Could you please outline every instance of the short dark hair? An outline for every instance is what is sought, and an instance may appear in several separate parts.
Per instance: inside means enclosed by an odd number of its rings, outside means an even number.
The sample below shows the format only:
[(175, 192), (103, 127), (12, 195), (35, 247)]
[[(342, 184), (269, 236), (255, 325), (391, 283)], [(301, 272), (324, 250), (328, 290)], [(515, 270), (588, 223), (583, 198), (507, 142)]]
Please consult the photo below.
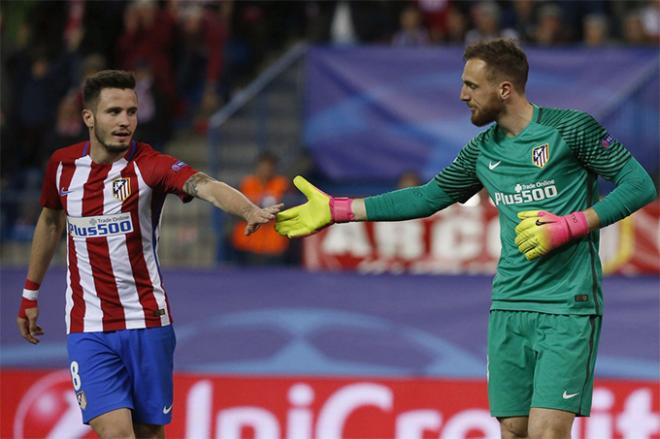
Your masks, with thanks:
[(529, 67), (526, 55), (523, 51), (513, 40), (503, 39), (498, 39), (474, 44), (466, 48), (464, 54), (464, 60), (479, 59), (486, 63), (489, 80), (505, 79), (511, 82), (517, 90), (524, 93), (528, 75)]
[(95, 104), (102, 90), (106, 88), (131, 89), (135, 89), (135, 79), (133, 73), (119, 70), (103, 70), (85, 78), (83, 85), (83, 98), (85, 107), (90, 108)]

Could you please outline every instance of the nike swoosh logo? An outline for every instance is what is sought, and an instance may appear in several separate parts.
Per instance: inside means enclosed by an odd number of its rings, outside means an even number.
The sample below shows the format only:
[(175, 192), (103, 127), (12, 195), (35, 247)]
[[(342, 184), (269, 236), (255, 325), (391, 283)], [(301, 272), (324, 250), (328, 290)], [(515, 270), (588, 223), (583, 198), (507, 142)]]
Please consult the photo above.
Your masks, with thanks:
[(65, 196), (73, 192), (72, 190), (60, 190), (60, 196)]
[(499, 161), (494, 163), (490, 161), (488, 166), (490, 170), (492, 170), (496, 168), (496, 167), (500, 165), (501, 161)]
[(568, 394), (565, 390), (562, 395), (563, 399), (570, 399), (578, 395), (580, 393)]
[(170, 413), (173, 407), (173, 403), (172, 405), (168, 406), (170, 407), (164, 406), (163, 410), (163, 414), (167, 414)]

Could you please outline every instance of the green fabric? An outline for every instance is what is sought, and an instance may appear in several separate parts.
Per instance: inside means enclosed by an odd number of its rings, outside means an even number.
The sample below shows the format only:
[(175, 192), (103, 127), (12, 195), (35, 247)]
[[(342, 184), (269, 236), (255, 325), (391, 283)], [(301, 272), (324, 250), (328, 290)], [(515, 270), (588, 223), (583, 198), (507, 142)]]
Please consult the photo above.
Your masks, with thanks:
[(439, 187), (437, 181), (434, 179), (424, 185), (402, 189), (380, 195), (364, 198), (368, 221), (395, 221), (426, 217), (454, 203), (454, 200)]
[(562, 315), (542, 313), (493, 310), (490, 314), (488, 328), (488, 396), (491, 415), (495, 417), (528, 416), (531, 407), (549, 408), (567, 411), (582, 416), (590, 416), (595, 362), (602, 319), (598, 316)]
[(593, 232), (587, 237), (574, 241), (540, 258), (528, 261), (515, 245), (515, 227), (519, 222), (517, 212), (532, 210), (545, 210), (558, 215), (564, 215), (593, 206), (598, 197), (597, 174), (614, 180), (630, 159), (630, 153), (588, 114), (578, 111), (534, 107), (532, 122), (516, 136), (506, 137), (495, 124), (477, 136), (465, 146), (453, 163), (435, 177), (441, 188), (455, 200), (466, 200), (483, 185), (499, 211), (500, 236), (502, 251), (493, 283), (492, 309), (519, 310), (563, 314), (600, 314), (602, 310), (601, 280), (602, 270), (598, 252), (599, 232)]
[(656, 197), (655, 187), (651, 178), (637, 160), (631, 158), (612, 180), (616, 183), (617, 187), (605, 197), (596, 203), (593, 207), (599, 216), (601, 228), (607, 226), (624, 218), (651, 201)]
[[(586, 315), (602, 313), (602, 295), (601, 288), (602, 268), (598, 253), (599, 232), (595, 231), (542, 257), (528, 261), (515, 244), (515, 227), (519, 222), (517, 212), (532, 210), (545, 210), (560, 216), (594, 207), (605, 225), (622, 218), (651, 200), (656, 195), (651, 180), (621, 143), (612, 138), (592, 116), (579, 111), (535, 107), (531, 123), (516, 136), (505, 136), (495, 124), (471, 140), (460, 152), (454, 161), (427, 184), (365, 199), (368, 220), (376, 221), (395, 221), (427, 216), (457, 201), (464, 202), (485, 187), (498, 210), (502, 251), (493, 284), (491, 309)], [(597, 175), (615, 182), (618, 186), (612, 193), (598, 202)]]

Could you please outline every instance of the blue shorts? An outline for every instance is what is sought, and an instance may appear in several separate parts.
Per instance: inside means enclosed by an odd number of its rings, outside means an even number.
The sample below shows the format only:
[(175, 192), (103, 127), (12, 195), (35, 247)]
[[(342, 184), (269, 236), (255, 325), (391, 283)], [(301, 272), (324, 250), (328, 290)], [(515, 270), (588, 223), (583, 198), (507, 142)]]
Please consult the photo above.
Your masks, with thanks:
[(127, 408), (132, 410), (133, 423), (163, 425), (171, 422), (173, 398), (173, 357), (176, 341), (173, 327), (169, 325), (164, 327), (141, 329), (134, 329), (106, 332), (72, 333), (67, 336), (67, 344), (70, 370), (75, 394), (82, 412), (83, 421), (86, 425), (93, 419), (105, 413), (121, 408)]

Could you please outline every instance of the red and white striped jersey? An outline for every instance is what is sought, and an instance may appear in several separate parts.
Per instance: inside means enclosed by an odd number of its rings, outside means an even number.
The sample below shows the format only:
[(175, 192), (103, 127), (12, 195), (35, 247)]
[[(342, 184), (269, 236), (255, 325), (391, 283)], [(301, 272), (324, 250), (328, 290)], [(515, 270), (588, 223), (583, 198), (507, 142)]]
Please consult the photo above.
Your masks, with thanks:
[(93, 162), (89, 154), (89, 143), (85, 142), (56, 150), (50, 157), (42, 189), (40, 205), (53, 209), (64, 209), (67, 217), (67, 256), (68, 268), (66, 302), (66, 318), (67, 332), (91, 332), (165, 326), (170, 324), (172, 319), (160, 272), (157, 253), (160, 220), (165, 197), (169, 193), (175, 193), (185, 202), (193, 199), (182, 191), (183, 183), (197, 171), (171, 156), (159, 153), (146, 144), (134, 142), (123, 158), (111, 164), (100, 164)]

